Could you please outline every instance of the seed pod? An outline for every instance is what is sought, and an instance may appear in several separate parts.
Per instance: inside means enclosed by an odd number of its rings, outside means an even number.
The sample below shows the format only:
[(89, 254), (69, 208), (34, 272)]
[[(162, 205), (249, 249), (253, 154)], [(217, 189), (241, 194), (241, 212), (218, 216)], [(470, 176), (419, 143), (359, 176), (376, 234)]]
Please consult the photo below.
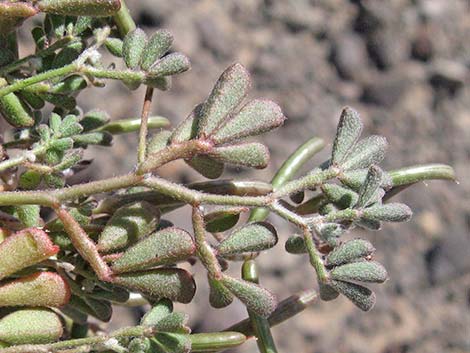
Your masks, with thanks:
[(320, 283), (319, 286), (320, 291), (320, 296), (321, 300), (326, 301), (330, 301), (336, 299), (339, 295), (339, 294), (331, 285), (323, 283)]
[(123, 42), (123, 46), (122, 51), (124, 60), (127, 66), (132, 69), (136, 69), (141, 61), (143, 52), (145, 47), (147, 43), (147, 36), (143, 30), (139, 28), (137, 28), (126, 35)]
[(141, 320), (141, 325), (148, 326), (155, 326), (158, 322), (166, 317), (173, 312), (173, 304), (170, 300), (166, 299), (161, 299), (145, 314)]
[(327, 255), (327, 265), (332, 266), (332, 265), (336, 266), (355, 261), (368, 256), (374, 253), (375, 249), (372, 244), (368, 241), (361, 239), (353, 239), (342, 244), (337, 247)]
[(0, 306), (11, 306), (60, 307), (66, 304), (70, 298), (70, 289), (68, 284), (62, 277), (55, 273), (51, 272), (40, 272), (15, 280), (0, 286)]
[(379, 164), (383, 159), (388, 145), (387, 141), (384, 137), (380, 136), (373, 135), (362, 140), (358, 142), (354, 148), (350, 153), (348, 158), (342, 164), (342, 168), (345, 170), (352, 170), (366, 168), (373, 164)]
[(305, 242), (302, 236), (298, 235), (291, 235), (287, 240), (285, 244), (285, 249), (288, 253), (295, 254), (303, 254), (307, 253)]
[(167, 130), (163, 130), (153, 136), (149, 141), (147, 147), (147, 155), (150, 155), (156, 153), (160, 151), (168, 145), (172, 132)]
[(344, 264), (331, 270), (330, 274), (332, 279), (344, 281), (372, 282), (377, 283), (383, 283), (388, 279), (388, 275), (386, 270), (380, 263), (373, 261), (361, 261)]
[(359, 308), (364, 311), (368, 311), (372, 309), (376, 301), (376, 297), (374, 293), (369, 289), (365, 287), (352, 283), (332, 280), (330, 284), (336, 290), (345, 296), (355, 304)]
[(110, 321), (112, 314), (112, 307), (110, 302), (105, 300), (97, 300), (90, 297), (83, 298), (78, 296), (72, 295), (70, 301), (70, 305), (75, 309), (81, 312), (94, 317), (101, 321), (106, 322)]
[(97, 109), (96, 110), (92, 110), (86, 113), (80, 121), (80, 125), (84, 128), (83, 129), (84, 132), (88, 132), (98, 128), (104, 125), (110, 121), (110, 118), (108, 114), (104, 111)]
[(257, 222), (253, 223), (250, 223), (239, 229), (234, 231), (232, 234), (222, 241), (216, 249), (219, 256), (228, 256), (248, 252), (253, 252), (262, 251), (271, 248), (276, 245), (278, 239), (276, 231), (273, 226), (265, 222)]
[(97, 246), (100, 251), (105, 252), (109, 252), (124, 248), (129, 245), (136, 243), (139, 239), (144, 237), (154, 231), (158, 223), (160, 215), (158, 209), (147, 202), (144, 201), (124, 206), (118, 209), (109, 220), (99, 238)]
[(117, 57), (122, 57), (123, 55), (123, 42), (120, 38), (116, 38), (108, 37), (105, 41), (105, 46), (109, 52), (113, 55)]
[(153, 300), (158, 300), (164, 298), (183, 303), (189, 303), (194, 296), (196, 287), (193, 277), (185, 270), (177, 268), (166, 268), (160, 269), (122, 274), (115, 277), (115, 283), (131, 290), (138, 291)]
[(58, 316), (52, 311), (45, 309), (25, 309), (16, 311), (3, 317), (0, 321), (0, 340), (12, 345), (27, 344), (43, 344), (57, 341), (62, 336), (63, 332), (62, 324)]
[(42, 178), (41, 174), (37, 172), (32, 170), (29, 170), (24, 172), (20, 175), (19, 182), (19, 186), (21, 189), (28, 190), (32, 190), (37, 188), (37, 187), (40, 183)]
[(357, 205), (358, 208), (365, 207), (373, 203), (377, 202), (380, 198), (380, 193), (379, 191), (381, 182), (383, 178), (382, 171), (378, 166), (372, 165), (370, 167), (364, 183), (361, 187), (359, 193), (359, 199)]
[(172, 227), (154, 233), (143, 239), (125, 251), (122, 256), (113, 263), (112, 267), (113, 273), (129, 272), (155, 266), (172, 264), (186, 259), (193, 255), (196, 249), (192, 237), (184, 230)]
[(215, 308), (223, 308), (229, 306), (233, 301), (234, 297), (230, 291), (219, 281), (214, 279), (208, 278), (209, 283), (210, 287), (209, 301), (211, 306)]
[(387, 203), (389, 204), (375, 205), (364, 209), (362, 215), (362, 219), (369, 220), (377, 221), (394, 222), (405, 222), (410, 220), (412, 215), (412, 211), (407, 205), (400, 203)]
[(350, 208), (354, 207), (358, 200), (358, 194), (351, 189), (345, 188), (335, 184), (325, 184), (321, 186), (323, 194), (327, 197), (329, 201), (333, 203), (341, 209)]
[(204, 155), (198, 155), (189, 159), (185, 160), (186, 163), (202, 175), (209, 179), (216, 179), (220, 177), (223, 173), (224, 169), (224, 164), (208, 156)]
[(265, 145), (258, 143), (246, 143), (220, 147), (215, 148), (208, 154), (213, 158), (222, 162), (261, 169), (265, 168), (269, 162), (269, 151)]
[(181, 53), (176, 52), (167, 55), (153, 64), (149, 69), (147, 73), (148, 77), (151, 79), (164, 76), (169, 76), (181, 73), (186, 71), (190, 69), (190, 62), (188, 57)]
[(14, 234), (3, 241), (0, 245), (0, 279), (1, 279), (22, 269), (40, 262), (59, 252), (59, 248), (53, 244), (45, 232), (36, 228), (29, 228)]
[(246, 95), (251, 85), (250, 76), (246, 69), (240, 64), (236, 63), (225, 70), (216, 83), (210, 95), (202, 107), (199, 133), (201, 137), (210, 135), (241, 102)]
[(221, 281), (221, 283), (241, 301), (245, 304), (248, 309), (263, 317), (267, 317), (276, 309), (277, 302), (274, 296), (267, 290), (255, 284), (243, 280), (237, 279), (224, 275)]
[(358, 140), (362, 132), (363, 126), (359, 114), (354, 110), (349, 107), (345, 107), (341, 114), (333, 147), (331, 163), (339, 166), (351, 153), (352, 149)]
[(40, 0), (37, 4), (40, 10), (47, 13), (68, 16), (84, 16), (103, 17), (107, 17), (112, 15), (119, 11), (121, 4), (120, 0)]
[(173, 42), (173, 38), (170, 32), (166, 30), (158, 30), (149, 39), (147, 44), (144, 49), (142, 56), (141, 63), (141, 67), (144, 71), (148, 71), (154, 63), (166, 53), (170, 48)]
[(239, 219), (242, 212), (245, 212), (249, 209), (245, 207), (226, 207), (207, 214), (204, 216), (205, 226), (207, 231), (212, 232), (222, 232), (226, 231), (230, 229), (236, 225)]
[(225, 143), (237, 139), (239, 139), (250, 136), (255, 136), (281, 126), (286, 118), (283, 114), (280, 107), (272, 101), (268, 100), (257, 99), (251, 101), (244, 106), (239, 113), (223, 122), (221, 126), (217, 129), (211, 137), (212, 140), (219, 144)]
[(1, 97), (0, 98), (0, 112), (5, 120), (11, 125), (15, 127), (28, 127), (33, 126), (35, 122), (30, 109), (22, 102), (15, 93), (10, 93)]

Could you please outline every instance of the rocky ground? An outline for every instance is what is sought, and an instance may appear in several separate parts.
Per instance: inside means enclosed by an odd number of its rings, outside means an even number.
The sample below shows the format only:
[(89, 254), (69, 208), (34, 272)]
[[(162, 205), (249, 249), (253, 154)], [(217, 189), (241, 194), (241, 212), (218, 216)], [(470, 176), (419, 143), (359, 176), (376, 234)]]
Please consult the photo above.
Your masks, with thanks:
[[(236, 1), (184, 0), (128, 0), (131, 10), (140, 25), (151, 31), (161, 27), (170, 29), (174, 33), (176, 49), (185, 53), (192, 59), (192, 70), (176, 79), (170, 92), (157, 94), (153, 110), (177, 123), (199, 102), (206, 97), (219, 74), (230, 64), (237, 61), (246, 65), (253, 74), (254, 86), (252, 96), (269, 97), (279, 102), (288, 118), (286, 126), (264, 138), (272, 153), (272, 163), (266, 171), (227, 170), (225, 177), (268, 179), (293, 149), (309, 137), (316, 135), (331, 141), (342, 105), (351, 105), (361, 113), (368, 133), (387, 135), (391, 146), (384, 166), (389, 169), (420, 162), (443, 162), (455, 166), (460, 184), (437, 182), (415, 186), (398, 199), (407, 203), (416, 211), (413, 220), (408, 224), (386, 225), (380, 233), (361, 233), (376, 245), (379, 260), (386, 265), (392, 279), (377, 289), (378, 303), (372, 312), (363, 314), (344, 299), (315, 305), (288, 323), (273, 329), (280, 352), (316, 353), (330, 352), (414, 353), (423, 352), (470, 352), (470, 202), (469, 162), (470, 150), (470, 7), (466, 0), (394, 0), (390, 1), (342, 0), (243, 0)], [(284, 254), (282, 244), (260, 257), (262, 282), (282, 298), (293, 292), (315, 285), (312, 270), (308, 267), (306, 259)], [(139, 115), (143, 93), (141, 89), (130, 94), (121, 85), (111, 85), (106, 94), (93, 90), (80, 98), (84, 108), (105, 108), (116, 118)], [(235, 305), (219, 312), (209, 308), (203, 284), (190, 310), (192, 326), (198, 331), (221, 328), (246, 316), (243, 307)], [(106, 152), (92, 151), (97, 163), (92, 172), (98, 177), (129, 170), (134, 162), (135, 137), (117, 138), (115, 160)], [(165, 168), (164, 173), (185, 181), (200, 178), (178, 163)], [(284, 239), (292, 230), (273, 216), (273, 221)], [(256, 352), (255, 343), (249, 343), (235, 352)], [(329, 147), (315, 160), (320, 163), (329, 151)]]

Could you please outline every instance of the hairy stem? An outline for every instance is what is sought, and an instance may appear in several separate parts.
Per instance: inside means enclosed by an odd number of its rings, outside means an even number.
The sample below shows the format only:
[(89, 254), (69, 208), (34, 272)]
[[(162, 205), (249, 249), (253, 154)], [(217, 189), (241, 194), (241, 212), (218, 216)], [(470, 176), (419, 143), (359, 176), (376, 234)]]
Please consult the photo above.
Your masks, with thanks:
[(148, 120), (154, 89), (151, 87), (147, 87), (146, 90), (143, 106), (141, 116), (141, 121), (139, 134), (138, 153), (138, 157), (137, 159), (139, 164), (143, 163), (145, 159), (146, 155), (147, 140), (148, 130)]

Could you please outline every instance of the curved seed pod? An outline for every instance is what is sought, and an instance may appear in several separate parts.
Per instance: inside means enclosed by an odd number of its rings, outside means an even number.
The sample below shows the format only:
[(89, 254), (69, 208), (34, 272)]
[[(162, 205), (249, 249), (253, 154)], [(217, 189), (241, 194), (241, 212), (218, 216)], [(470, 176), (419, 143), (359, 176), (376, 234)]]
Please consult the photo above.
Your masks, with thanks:
[(400, 203), (387, 203), (389, 204), (375, 205), (367, 208), (362, 211), (362, 219), (369, 220), (377, 221), (394, 222), (403, 222), (411, 220), (412, 213), (411, 209), (407, 205)]
[(379, 263), (375, 261), (359, 261), (345, 264), (334, 268), (330, 271), (331, 278), (335, 280), (348, 281), (368, 282), (381, 283), (385, 282), (388, 278), (387, 270)]
[(251, 85), (249, 73), (243, 65), (236, 63), (225, 70), (220, 77), (214, 87), (210, 95), (203, 105), (201, 113), (200, 127), (199, 131), (200, 137), (209, 136), (241, 102), (246, 95)]
[(172, 313), (173, 309), (173, 304), (170, 300), (166, 299), (161, 299), (142, 317), (141, 321), (141, 325), (148, 326), (155, 326), (158, 322)]
[(169, 50), (171, 46), (173, 41), (173, 37), (169, 31), (163, 29), (161, 30), (157, 30), (149, 39), (147, 44), (144, 49), (142, 56), (141, 63), (141, 68), (147, 72), (153, 64), (160, 58)]
[(138, 239), (142, 238), (154, 231), (159, 221), (160, 214), (157, 208), (146, 202), (142, 201), (130, 205), (124, 206), (118, 209), (109, 220), (99, 238), (97, 246), (100, 251), (107, 252), (122, 249), (129, 245), (136, 243)]
[(348, 158), (342, 164), (342, 168), (345, 170), (352, 170), (366, 168), (373, 164), (379, 164), (383, 160), (388, 145), (387, 141), (385, 137), (373, 135), (362, 140), (358, 142), (350, 153)]
[(184, 161), (195, 170), (205, 177), (209, 179), (216, 179), (220, 177), (223, 173), (224, 169), (224, 164), (208, 156), (204, 155), (198, 155), (190, 159)]
[(97, 109), (89, 111), (88, 111), (79, 122), (82, 127), (84, 132), (88, 132), (97, 128), (101, 127), (109, 122), (110, 120), (109, 114), (108, 114), (104, 111)]
[(119, 11), (121, 4), (120, 0), (41, 0), (36, 4), (42, 12), (53, 14), (68, 16), (84, 16), (103, 17), (107, 17), (112, 15)]
[(59, 247), (55, 246), (46, 233), (40, 229), (34, 228), (29, 228), (14, 234), (3, 241), (0, 245), (0, 279), (1, 279), (22, 269), (40, 262), (59, 252)]
[(15, 93), (10, 93), (1, 97), (0, 98), (0, 112), (4, 119), (11, 125), (15, 127), (29, 127), (34, 125), (34, 119), (30, 110), (18, 97)]
[(265, 222), (257, 222), (253, 223), (250, 223), (243, 227), (235, 231), (220, 243), (216, 249), (219, 256), (226, 256), (238, 254), (246, 252), (256, 252), (268, 249), (276, 245), (278, 240), (277, 233), (273, 226)]
[(217, 232), (223, 232), (235, 226), (240, 218), (240, 213), (248, 211), (248, 207), (226, 207), (207, 214), (204, 216), (205, 226), (207, 231), (212, 233)]
[(186, 71), (190, 69), (190, 62), (188, 57), (181, 53), (176, 52), (167, 55), (161, 59), (157, 61), (151, 66), (147, 72), (147, 76), (151, 79), (164, 76), (168, 76), (178, 74)]
[(359, 193), (359, 199), (357, 203), (357, 208), (365, 207), (379, 200), (380, 193), (379, 191), (383, 176), (382, 170), (378, 166), (372, 165), (370, 167), (364, 183), (361, 187)]
[(63, 332), (62, 324), (58, 316), (52, 311), (45, 309), (26, 309), (22, 310), (18, 310), (4, 317), (0, 321), (0, 340), (12, 345), (27, 344), (40, 344), (54, 342), (58, 340), (62, 336)]
[(11, 306), (60, 307), (66, 304), (70, 298), (70, 289), (68, 284), (62, 277), (55, 273), (51, 272), (40, 272), (10, 282), (4, 285), (0, 286), (0, 306)]
[[(343, 172), (338, 178), (341, 182), (343, 184), (354, 190), (359, 191), (366, 179), (368, 173), (368, 169), (359, 169), (357, 170), (352, 170)], [(385, 190), (389, 190), (392, 186), (392, 181), (390, 175), (382, 170), (382, 180), (379, 186)]]
[(221, 281), (221, 283), (241, 301), (245, 304), (248, 309), (263, 317), (267, 317), (276, 309), (277, 302), (274, 296), (267, 290), (253, 283), (238, 279), (237, 279), (224, 275)]
[(233, 302), (234, 297), (230, 291), (219, 281), (214, 279), (208, 278), (209, 283), (210, 287), (209, 301), (211, 306), (215, 308), (223, 308), (229, 305)]
[(335, 266), (355, 261), (359, 259), (364, 258), (374, 253), (375, 249), (372, 244), (368, 241), (361, 239), (353, 239), (342, 244), (337, 247), (332, 251), (328, 255), (326, 259), (326, 264), (330, 266), (335, 265)]
[(143, 239), (124, 252), (122, 256), (117, 259), (112, 265), (112, 269), (114, 273), (121, 273), (150, 267), (175, 263), (186, 259), (193, 255), (196, 249), (192, 237), (185, 231), (178, 228), (170, 227), (154, 233)]
[(363, 126), (359, 115), (356, 111), (349, 107), (345, 107), (341, 114), (333, 147), (331, 163), (339, 166), (351, 153), (352, 149), (358, 140), (362, 132)]
[(218, 144), (225, 143), (234, 140), (250, 136), (255, 136), (281, 126), (286, 118), (277, 104), (269, 100), (256, 99), (249, 102), (241, 109), (239, 113), (223, 122), (221, 126), (211, 135), (211, 139)]
[(163, 130), (158, 133), (152, 136), (152, 137), (149, 141), (147, 147), (147, 155), (150, 155), (156, 153), (160, 151), (168, 145), (172, 132), (167, 130)]
[(330, 284), (333, 288), (345, 296), (355, 304), (359, 308), (364, 311), (368, 311), (372, 309), (376, 301), (376, 297), (374, 293), (369, 289), (365, 287), (352, 283), (332, 280)]
[(306, 245), (304, 239), (301, 235), (293, 235), (288, 238), (285, 244), (285, 249), (288, 253), (295, 254), (303, 254), (307, 253)]
[(326, 301), (330, 301), (336, 299), (339, 295), (339, 294), (331, 285), (324, 283), (320, 283), (319, 286), (320, 292), (319, 290), (321, 300)]
[(189, 303), (192, 299), (195, 293), (196, 286), (193, 278), (186, 270), (175, 268), (166, 268), (164, 269), (151, 270), (118, 275), (115, 278), (115, 283), (127, 288), (140, 292), (153, 300), (164, 298), (183, 303)]
[(112, 307), (109, 301), (103, 300), (97, 300), (90, 297), (83, 298), (73, 295), (72, 295), (70, 299), (70, 305), (76, 310), (80, 312), (85, 314), (90, 315), (104, 322), (110, 321), (112, 314)]
[(147, 44), (147, 36), (143, 30), (139, 28), (137, 28), (126, 35), (123, 41), (123, 47), (122, 51), (124, 60), (126, 64), (126, 66), (132, 69), (136, 69), (141, 61), (144, 49)]
[(350, 189), (339, 186), (341, 185), (331, 184), (325, 184), (321, 186), (322, 193), (327, 197), (330, 202), (332, 202), (341, 209), (350, 208), (354, 207), (357, 202), (359, 197), (357, 193)]
[(123, 42), (120, 38), (116, 38), (108, 37), (105, 41), (105, 46), (109, 52), (113, 55), (117, 57), (122, 57), (123, 55)]
[(259, 143), (246, 143), (220, 147), (215, 148), (208, 154), (213, 158), (222, 162), (261, 169), (265, 168), (268, 165), (270, 156), (267, 147)]

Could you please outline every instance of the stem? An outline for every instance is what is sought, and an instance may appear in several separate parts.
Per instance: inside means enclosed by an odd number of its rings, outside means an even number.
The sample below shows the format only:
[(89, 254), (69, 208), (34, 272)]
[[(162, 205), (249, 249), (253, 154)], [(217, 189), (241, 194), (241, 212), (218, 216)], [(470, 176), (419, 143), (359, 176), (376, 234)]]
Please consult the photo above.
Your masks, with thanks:
[(303, 228), (303, 234), (304, 238), (311, 265), (313, 266), (317, 275), (319, 282), (324, 282), (328, 280), (328, 275), (320, 254), (317, 249), (314, 242), (313, 236), (309, 228)]
[(13, 158), (0, 162), (0, 171), (3, 171), (10, 168), (15, 167), (24, 163), (28, 161), (32, 156), (36, 156), (41, 154), (45, 152), (48, 146), (42, 145), (31, 150), (23, 152), (22, 154), (14, 158)]
[(136, 27), (136, 25), (130, 14), (129, 10), (124, 0), (121, 0), (121, 7), (119, 11), (113, 16), (113, 18), (120, 33), (123, 38), (128, 32), (133, 31)]
[(415, 183), (420, 181), (436, 179), (445, 180), (456, 180), (455, 172), (453, 168), (447, 165), (443, 164), (428, 164), (426, 165), (416, 165), (403, 168), (395, 170), (389, 172), (390, 178), (391, 176), (393, 182), (393, 186), (400, 186)]
[(140, 164), (144, 162), (146, 155), (147, 140), (148, 128), (148, 119), (152, 100), (154, 89), (151, 87), (147, 87), (146, 90), (141, 116), (141, 121), (139, 134), (138, 155), (138, 163)]
[[(277, 353), (277, 351), (273, 337), (270, 329), (270, 325), (268, 319), (264, 318), (249, 310), (247, 310), (251, 323), (254, 333), (257, 339), (256, 341), (260, 353)], [(258, 271), (255, 260), (246, 260), (242, 267), (242, 279), (258, 284), (259, 280)]]

